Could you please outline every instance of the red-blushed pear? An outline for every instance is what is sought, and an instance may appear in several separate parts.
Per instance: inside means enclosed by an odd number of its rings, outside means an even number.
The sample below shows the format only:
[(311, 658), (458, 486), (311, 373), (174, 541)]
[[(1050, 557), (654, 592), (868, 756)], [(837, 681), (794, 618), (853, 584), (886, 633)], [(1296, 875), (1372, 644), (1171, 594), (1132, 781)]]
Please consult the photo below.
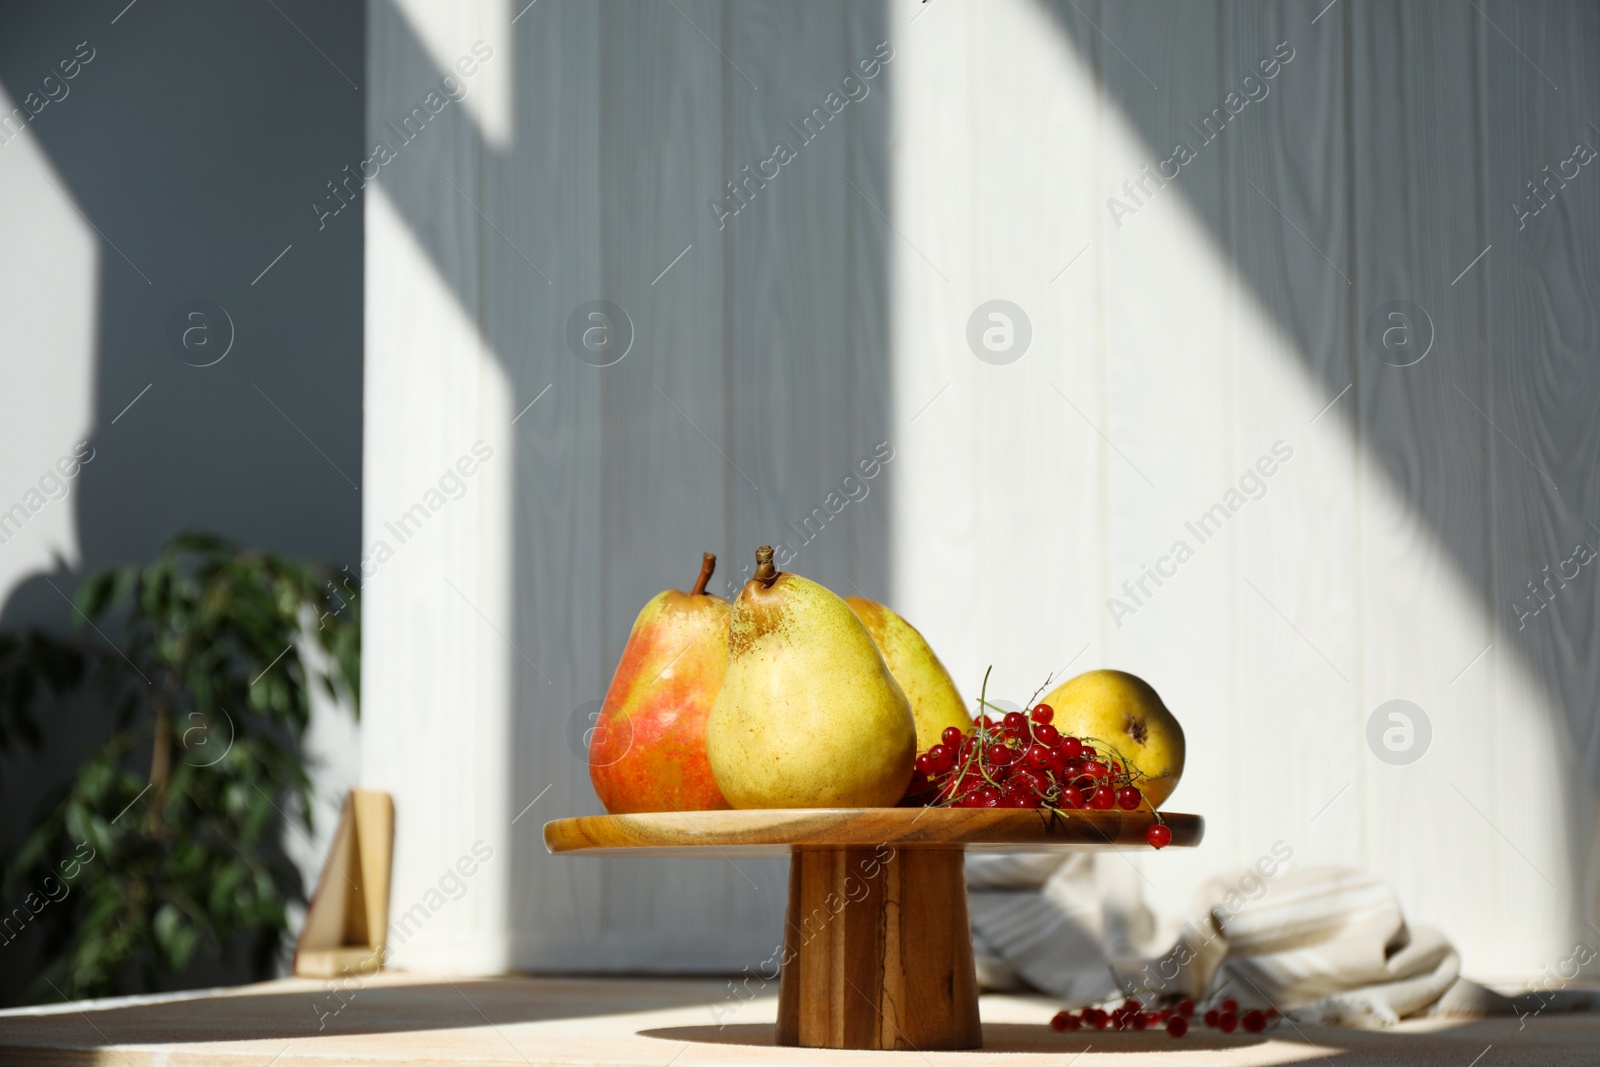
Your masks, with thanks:
[(706, 723), (722, 684), (727, 663), (729, 603), (704, 589), (715, 567), (715, 556), (706, 552), (698, 581), (688, 593), (668, 589), (650, 600), (637, 617), (603, 703), (589, 747), (590, 779), (603, 805), (611, 814), (722, 809), (729, 807), (715, 781), (706, 753)]
[(1095, 670), (1073, 677), (1046, 695), (1042, 702), (1054, 710), (1053, 724), (1061, 734), (1084, 738), (1084, 743), (1099, 748), (1103, 742), (1122, 756), (1137, 773), (1134, 783), (1153, 807), (1159, 807), (1175, 790), (1185, 764), (1185, 737), (1181, 726), (1149, 683), (1135, 675), (1117, 670)]
[(816, 582), (775, 569), (770, 545), (757, 551), (758, 568), (734, 602), (729, 623), (727, 672), (707, 728), (707, 751), (719, 787), (734, 808), (891, 807), (899, 803), (912, 776), (917, 731), (907, 699), (860, 621), (841, 598)]

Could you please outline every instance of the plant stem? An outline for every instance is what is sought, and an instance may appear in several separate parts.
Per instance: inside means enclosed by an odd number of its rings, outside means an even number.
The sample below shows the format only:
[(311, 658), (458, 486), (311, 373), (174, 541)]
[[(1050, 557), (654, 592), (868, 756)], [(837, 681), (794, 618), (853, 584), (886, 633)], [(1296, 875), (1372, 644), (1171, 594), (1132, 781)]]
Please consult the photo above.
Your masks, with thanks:
[(147, 822), (150, 832), (155, 835), (161, 831), (162, 818), (170, 775), (171, 749), (171, 706), (169, 698), (170, 676), (160, 695), (156, 698), (155, 711), (155, 724), (150, 773), (150, 781), (153, 787)]

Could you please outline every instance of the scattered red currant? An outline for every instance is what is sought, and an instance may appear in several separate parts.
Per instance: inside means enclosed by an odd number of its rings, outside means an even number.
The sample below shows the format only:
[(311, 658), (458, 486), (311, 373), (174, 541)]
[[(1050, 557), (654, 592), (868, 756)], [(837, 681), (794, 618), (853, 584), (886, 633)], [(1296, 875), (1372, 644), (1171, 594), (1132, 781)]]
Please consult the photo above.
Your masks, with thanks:
[(1187, 1033), (1188, 1023), (1184, 1015), (1180, 1014), (1170, 1017), (1166, 1022), (1166, 1032), (1174, 1038), (1181, 1038)]
[(1241, 1023), (1244, 1030), (1251, 1033), (1262, 1033), (1266, 1027), (1266, 1017), (1263, 1012), (1256, 1010), (1248, 1011), (1242, 1018)]
[(1217, 1026), (1223, 1033), (1232, 1033), (1238, 1026), (1238, 1016), (1232, 1012), (1223, 1011), (1218, 1017)]
[(1170, 827), (1164, 824), (1157, 824), (1149, 827), (1146, 832), (1147, 842), (1154, 848), (1158, 850), (1163, 848), (1171, 843), (1172, 835)]

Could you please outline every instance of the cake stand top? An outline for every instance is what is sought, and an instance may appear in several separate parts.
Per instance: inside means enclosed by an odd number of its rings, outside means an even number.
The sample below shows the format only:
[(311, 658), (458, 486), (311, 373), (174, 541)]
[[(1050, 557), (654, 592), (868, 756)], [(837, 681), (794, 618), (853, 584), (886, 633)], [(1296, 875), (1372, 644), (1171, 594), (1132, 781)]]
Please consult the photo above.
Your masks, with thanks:
[[(623, 855), (639, 849), (686, 855), (724, 855), (728, 853), (783, 855), (799, 850), (871, 849), (887, 844), (902, 848), (996, 852), (1028, 852), (1118, 848), (1151, 848), (1144, 835), (1157, 819), (1149, 812), (1075, 810), (1056, 817), (1035, 809), (905, 808), (723, 810), (594, 816), (556, 820), (545, 824), (544, 839), (549, 853), (579, 852), (596, 855)], [(1196, 814), (1161, 813), (1172, 834), (1172, 847), (1193, 847), (1202, 840), (1205, 820)]]

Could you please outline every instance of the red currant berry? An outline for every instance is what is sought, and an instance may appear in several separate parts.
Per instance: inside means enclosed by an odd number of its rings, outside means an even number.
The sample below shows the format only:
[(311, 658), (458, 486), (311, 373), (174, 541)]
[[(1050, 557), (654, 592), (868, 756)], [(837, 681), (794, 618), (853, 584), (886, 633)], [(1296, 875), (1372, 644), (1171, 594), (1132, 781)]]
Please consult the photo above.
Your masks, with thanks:
[(1217, 1010), (1213, 1009), (1205, 1012), (1203, 1018), (1204, 1025), (1209, 1028), (1215, 1028), (1218, 1024), (1220, 1014)]
[(1109, 1019), (1108, 1013), (1101, 1009), (1097, 1008), (1093, 1008), (1085, 1010), (1085, 1015), (1093, 1029), (1099, 1030), (1104, 1029), (1108, 1023)]
[(1027, 717), (1020, 712), (1009, 712), (1004, 716), (1003, 723), (1004, 727), (1007, 731), (1016, 732), (1024, 731), (1027, 727)]
[(1025, 759), (1028, 766), (1041, 771), (1051, 764), (1051, 752), (1042, 745), (1036, 744), (1028, 748)]
[(1111, 810), (1115, 805), (1115, 792), (1110, 786), (1099, 786), (1093, 791), (1088, 806), (1094, 810)]
[(929, 749), (927, 756), (931, 768), (935, 773), (949, 770), (954, 764), (954, 754), (948, 747), (942, 744), (936, 744)]
[(1175, 1010), (1177, 1014), (1184, 1017), (1188, 1017), (1194, 1015), (1195, 1006), (1192, 1000), (1184, 999), (1177, 1004)]
[(1052, 749), (1060, 743), (1060, 735), (1056, 728), (1046, 723), (1036, 724), (1033, 730), (1033, 736), (1040, 744)]
[(1178, 1038), (1184, 1037), (1188, 1029), (1188, 1023), (1186, 1018), (1181, 1015), (1176, 1015), (1168, 1019), (1166, 1023), (1166, 1030), (1171, 1037)]
[(1233, 998), (1227, 998), (1222, 1001), (1219, 1007), (1222, 1013), (1232, 1013), (1237, 1014), (1239, 1008), (1239, 1004), (1237, 1000)]
[(1009, 783), (1019, 790), (1034, 793), (1041, 793), (1046, 790), (1047, 785), (1042, 773), (1036, 770), (1024, 767), (1014, 769), (1009, 778)]
[(1062, 788), (1060, 800), (1060, 807), (1071, 810), (1082, 808), (1084, 801), (1082, 793), (1077, 787), (1069, 785)]
[(1133, 1012), (1128, 1015), (1129, 1023), (1133, 1029), (1142, 1031), (1147, 1028), (1147, 1023), (1145, 1015), (1139, 1012)]
[(1238, 1027), (1238, 1018), (1234, 1013), (1224, 1011), (1218, 1017), (1217, 1028), (1224, 1033), (1231, 1033)]
[(953, 749), (959, 746), (965, 735), (961, 729), (955, 726), (949, 726), (941, 733), (941, 741), (948, 748)]
[(915, 758), (914, 763), (916, 771), (924, 775), (929, 774), (933, 770), (928, 754), (921, 754)]
[(977, 796), (980, 802), (985, 806), (995, 806), (1001, 798), (1001, 791), (992, 786), (987, 785), (977, 790)]
[(1052, 721), (1054, 713), (1053, 709), (1050, 705), (1041, 703), (1032, 708), (1031, 717), (1035, 723), (1043, 724), (1047, 724)]
[(1067, 1011), (1060, 1011), (1055, 1014), (1050, 1021), (1050, 1025), (1052, 1029), (1058, 1032), (1066, 1031), (1069, 1027), (1069, 1021), (1071, 1017)]
[(985, 751), (985, 755), (989, 763), (1001, 767), (1009, 765), (1015, 757), (1014, 751), (1002, 743), (995, 743), (988, 746)]
[(1098, 751), (1091, 746), (1083, 745), (1081, 752), (1081, 758), (1087, 762), (1092, 761), (1098, 758)]
[(1060, 748), (1067, 759), (1076, 760), (1082, 758), (1084, 747), (1080, 739), (1072, 736), (1067, 736), (1061, 739)]
[(1132, 811), (1140, 807), (1143, 801), (1142, 794), (1135, 786), (1124, 786), (1117, 790), (1117, 805), (1124, 810)]
[(1241, 1023), (1245, 1031), (1252, 1033), (1262, 1033), (1266, 1026), (1266, 1017), (1262, 1011), (1253, 1010), (1246, 1013), (1242, 1018)]
[(1158, 824), (1148, 827), (1146, 834), (1147, 842), (1154, 848), (1159, 850), (1171, 843), (1172, 835), (1170, 827), (1164, 824)]

